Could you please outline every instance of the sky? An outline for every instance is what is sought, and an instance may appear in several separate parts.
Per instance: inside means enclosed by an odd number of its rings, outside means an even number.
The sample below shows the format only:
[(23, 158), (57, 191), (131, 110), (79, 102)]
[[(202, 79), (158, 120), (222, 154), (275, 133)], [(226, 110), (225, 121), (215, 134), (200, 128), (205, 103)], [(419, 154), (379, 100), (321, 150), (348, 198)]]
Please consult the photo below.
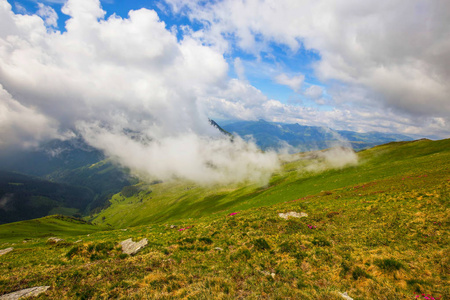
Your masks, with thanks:
[(134, 135), (131, 142), (165, 145), (177, 137), (191, 135), (195, 144), (202, 145), (205, 137), (217, 137), (217, 132), (209, 126), (208, 117), (220, 122), (228, 120), (259, 120), (329, 127), (333, 129), (363, 132), (374, 131), (401, 133), (415, 137), (450, 138), (450, 1), (446, 0), (233, 0), (215, 1), (193, 0), (126, 1), (110, 0), (0, 0), (0, 147), (22, 146), (31, 147), (51, 138), (66, 138), (79, 134), (112, 156), (124, 156), (111, 149), (125, 136)]

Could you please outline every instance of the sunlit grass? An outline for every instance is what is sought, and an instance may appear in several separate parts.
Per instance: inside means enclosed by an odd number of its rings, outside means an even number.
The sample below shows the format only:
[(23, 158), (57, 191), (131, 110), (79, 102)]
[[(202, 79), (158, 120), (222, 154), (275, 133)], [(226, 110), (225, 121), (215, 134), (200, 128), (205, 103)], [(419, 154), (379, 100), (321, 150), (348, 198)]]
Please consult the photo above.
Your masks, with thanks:
[[(40, 285), (51, 285), (50, 290), (39, 298), (119, 299), (342, 299), (339, 293), (346, 292), (354, 299), (425, 299), (426, 295), (442, 299), (450, 299), (450, 252), (449, 243), (450, 163), (448, 141), (446, 145), (430, 143), (434, 151), (419, 146), (414, 156), (407, 152), (402, 156), (396, 152), (415, 150), (412, 144), (394, 144), (361, 152), (360, 158), (367, 161), (356, 167), (307, 175), (297, 171), (262, 192), (256, 187), (240, 187), (228, 193), (241, 196), (244, 203), (236, 202), (223, 190), (212, 191), (192, 186), (186, 191), (186, 184), (173, 184), (159, 190), (154, 185), (145, 187), (140, 193), (151, 191), (150, 195), (167, 192), (168, 205), (176, 206), (164, 208), (161, 199), (154, 208), (162, 208), (163, 212), (154, 211), (151, 217), (160, 222), (148, 222), (137, 213), (138, 226), (131, 227), (132, 211), (115, 230), (65, 233), (70, 226), (69, 220), (59, 220), (65, 242), (54, 244), (47, 243), (47, 236), (39, 236), (37, 232), (27, 231), (31, 239), (24, 243), (24, 233), (14, 240), (12, 235), (0, 240), (0, 249), (12, 246), (14, 251), (0, 257), (0, 295), (20, 289)], [(150, 244), (135, 256), (122, 255), (118, 243), (128, 238), (136, 240), (147, 238)], [(145, 211), (155, 197), (139, 200), (139, 194), (123, 199)], [(308, 217), (283, 219), (277, 214), (291, 211), (308, 213)], [(120, 206), (113, 204), (106, 216), (105, 223)], [(214, 203), (196, 202), (192, 199), (200, 195)], [(162, 218), (167, 212), (180, 213), (179, 217)], [(1, 225), (0, 233), (13, 228)], [(188, 209), (196, 210), (199, 217), (189, 213)], [(169, 197), (177, 194), (182, 195), (175, 199)], [(186, 200), (186, 210), (180, 209)], [(317, 187), (307, 187), (305, 182), (311, 184)], [(122, 230), (120, 225), (129, 226)]]

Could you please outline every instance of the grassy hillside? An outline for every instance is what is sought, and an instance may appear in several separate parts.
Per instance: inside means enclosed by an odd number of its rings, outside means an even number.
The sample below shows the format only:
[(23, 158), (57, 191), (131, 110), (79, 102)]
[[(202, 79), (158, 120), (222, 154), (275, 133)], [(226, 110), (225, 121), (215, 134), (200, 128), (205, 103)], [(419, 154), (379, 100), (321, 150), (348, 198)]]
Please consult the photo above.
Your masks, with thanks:
[(40, 239), (44, 240), (49, 237), (57, 236), (63, 238), (88, 234), (99, 231), (103, 231), (108, 228), (97, 226), (80, 219), (59, 215), (48, 216), (48, 217), (11, 223), (0, 225), (0, 245), (6, 246), (9, 243), (14, 243), (36, 239)]
[[(323, 171), (306, 171), (307, 166), (318, 168), (324, 165), (310, 153), (298, 156), (296, 161), (285, 164), (267, 187), (248, 186), (201, 188), (185, 183), (138, 185), (123, 190), (121, 195), (117, 195), (111, 207), (97, 217), (96, 221), (115, 224), (116, 230), (74, 234), (59, 232), (67, 241), (59, 244), (47, 244), (47, 238), (35, 234), (25, 244), (11, 236), (0, 241), (0, 249), (13, 246), (15, 250), (0, 257), (0, 295), (24, 288), (40, 285), (50, 285), (51, 289), (37, 299), (181, 299), (345, 299), (339, 294), (345, 292), (354, 299), (427, 299), (450, 299), (450, 251), (448, 234), (450, 223), (450, 141), (424, 141), (384, 145), (359, 153), (359, 166)], [(133, 257), (122, 254), (117, 243), (128, 238), (149, 240), (149, 245)], [(308, 217), (283, 219), (277, 214), (291, 212), (306, 213)], [(120, 210), (125, 221), (120, 222)]]
[(116, 194), (111, 200), (111, 206), (99, 214), (93, 222), (121, 227), (191, 218), (195, 218), (217, 213), (223, 213), (263, 206), (290, 201), (325, 191), (346, 187), (389, 178), (395, 181), (401, 181), (403, 177), (423, 175), (442, 176), (447, 173), (450, 166), (450, 140), (435, 141), (421, 140), (422, 141), (393, 143), (358, 152), (359, 161), (358, 165), (341, 169), (337, 168), (324, 171), (316, 171), (327, 167), (326, 163), (319, 159), (310, 159), (316, 155), (312, 153), (299, 155), (295, 161), (283, 165), (281, 170), (273, 176), (268, 186), (246, 185), (201, 187), (184, 182), (161, 183), (152, 185), (141, 183), (131, 188), (127, 187), (128, 192)]
[(56, 183), (41, 179), (11, 172), (0, 171), (0, 224), (41, 217), (52, 214), (81, 215), (94, 196), (93, 192), (87, 188), (78, 186), (73, 186), (66, 184)]
[[(31, 176), (36, 180), (36, 176), (43, 180), (70, 186), (89, 192), (88, 199), (81, 199), (56, 210), (51, 211), (52, 214), (60, 214), (73, 215), (77, 213), (83, 215), (100, 211), (107, 204), (107, 200), (114, 194), (120, 191), (122, 187), (136, 183), (135, 179), (130, 177), (128, 171), (114, 164), (110, 160), (105, 158), (101, 151), (95, 149), (88, 145), (80, 138), (76, 138), (63, 141), (53, 140), (35, 149), (25, 149), (12, 151), (0, 150), (0, 173), (15, 172)], [(42, 217), (48, 215), (48, 210), (42, 209), (30, 213), (29, 209), (23, 208), (14, 210), (22, 214), (18, 219), (13, 213), (1, 215), (1, 199), (0, 201), (0, 223), (12, 222), (20, 220)], [(27, 191), (28, 198), (41, 196), (38, 190), (37, 195), (32, 191)], [(78, 205), (81, 200), (85, 201), (82, 205)], [(3, 195), (0, 188), (0, 199)], [(65, 209), (69, 207), (78, 209)]]

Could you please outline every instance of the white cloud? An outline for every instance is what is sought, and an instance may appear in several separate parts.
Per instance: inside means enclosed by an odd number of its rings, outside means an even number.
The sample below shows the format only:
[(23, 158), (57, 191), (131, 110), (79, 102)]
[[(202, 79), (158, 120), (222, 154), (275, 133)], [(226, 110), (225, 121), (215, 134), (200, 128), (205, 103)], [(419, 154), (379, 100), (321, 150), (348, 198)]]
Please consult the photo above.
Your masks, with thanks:
[[(383, 110), (392, 110), (391, 116), (401, 124), (403, 116), (409, 118), (408, 122), (419, 128), (426, 125), (434, 118), (444, 118), (448, 124), (450, 120), (450, 85), (446, 84), (450, 81), (450, 2), (446, 0), (412, 0), (408, 1), (398, 0), (344, 1), (322, 0), (282, 0), (275, 3), (269, 0), (257, 1), (231, 0), (217, 1), (205, 4), (201, 1), (166, 0), (178, 11), (186, 13), (189, 17), (205, 24), (201, 31), (203, 40), (228, 42), (228, 49), (236, 47), (258, 56), (262, 51), (270, 52), (270, 43), (287, 46), (294, 52), (303, 47), (317, 51), (321, 59), (313, 66), (317, 77), (326, 83), (340, 84), (347, 89), (364, 90), (369, 97), (347, 99), (345, 103), (357, 109), (361, 105)], [(439, 131), (449, 135), (449, 129), (441, 127)], [(333, 99), (336, 95), (330, 90), (329, 94)], [(281, 77), (282, 81), (286, 81), (287, 77)], [(227, 39), (230, 35), (234, 39)]]
[(39, 10), (37, 11), (37, 15), (38, 15), (43, 19), (46, 26), (52, 27), (56, 28), (57, 26), (58, 15), (54, 9), (41, 3), (38, 3)]
[(62, 136), (57, 131), (57, 122), (41, 114), (32, 108), (26, 107), (21, 104), (12, 97), (8, 92), (4, 90), (0, 83), (0, 149), (9, 147), (14, 144), (20, 143), (26, 147), (36, 146), (38, 141), (41, 140), (51, 138), (58, 138)]
[(307, 97), (309, 97), (313, 99), (317, 99), (321, 97), (322, 97), (323, 93), (323, 88), (319, 86), (315, 85), (312, 85), (306, 89), (304, 93)]
[[(48, 32), (44, 20), (36, 15), (15, 15), (6, 0), (0, 0), (0, 81), (3, 85), (0, 109), (2, 137), (2, 147), (17, 143), (36, 143), (46, 138), (56, 137), (57, 133), (77, 128), (90, 143), (141, 175), (162, 178), (182, 178), (203, 183), (232, 182), (244, 180), (265, 181), (278, 164), (276, 156), (259, 152), (254, 145), (238, 142), (232, 143), (209, 124), (207, 115), (200, 99), (211, 90), (224, 88), (227, 84), (228, 65), (220, 52), (204, 45), (187, 35), (180, 42), (159, 18), (155, 11), (143, 9), (129, 12), (129, 18), (121, 18), (114, 15), (104, 20), (105, 13), (96, 0), (69, 0), (61, 10), (70, 16), (64, 33), (56, 31)], [(233, 89), (243, 89), (235, 83)]]
[(281, 74), (280, 74), (274, 78), (277, 83), (290, 87), (293, 91), (298, 92), (300, 89), (305, 77), (301, 74), (296, 76), (289, 77), (289, 76), (283, 73)]
[(245, 70), (244, 66), (241, 59), (238, 57), (234, 59), (234, 69), (239, 80), (244, 81), (246, 81)]

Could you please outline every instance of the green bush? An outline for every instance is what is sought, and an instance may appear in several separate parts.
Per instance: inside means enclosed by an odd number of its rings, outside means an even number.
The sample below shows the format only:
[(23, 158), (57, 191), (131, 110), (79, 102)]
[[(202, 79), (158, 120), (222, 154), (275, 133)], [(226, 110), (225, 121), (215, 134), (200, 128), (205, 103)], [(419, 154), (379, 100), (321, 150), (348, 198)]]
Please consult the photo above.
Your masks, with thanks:
[(234, 261), (239, 260), (247, 260), (251, 258), (251, 254), (249, 250), (247, 249), (239, 249), (237, 252), (230, 256), (230, 259)]
[(199, 241), (204, 243), (207, 244), (212, 244), (213, 242), (210, 238), (204, 237), (202, 237), (198, 239)]
[(374, 264), (378, 266), (381, 269), (390, 272), (403, 268), (403, 264), (393, 259), (376, 259), (374, 262)]
[(288, 253), (295, 253), (297, 251), (297, 247), (296, 247), (295, 243), (289, 242), (282, 242), (284, 243), (280, 244), (279, 249), (281, 252)]
[(352, 273), (352, 276), (354, 280), (356, 280), (362, 277), (369, 278), (373, 278), (370, 275), (365, 272), (362, 268), (358, 267), (356, 267)]
[(254, 244), (255, 248), (262, 251), (267, 250), (271, 248), (267, 242), (264, 238), (260, 238), (253, 241), (253, 246)]
[(75, 246), (68, 251), (65, 256), (69, 259), (70, 259), (80, 251), (80, 246), (76, 245), (78, 246)]
[(121, 194), (125, 197), (130, 197), (134, 196), (134, 195), (139, 193), (140, 189), (138, 187), (134, 186), (126, 186), (122, 188)]
[(312, 240), (312, 244), (313, 244), (320, 247), (329, 246), (332, 244), (323, 237), (314, 237), (313, 242)]

